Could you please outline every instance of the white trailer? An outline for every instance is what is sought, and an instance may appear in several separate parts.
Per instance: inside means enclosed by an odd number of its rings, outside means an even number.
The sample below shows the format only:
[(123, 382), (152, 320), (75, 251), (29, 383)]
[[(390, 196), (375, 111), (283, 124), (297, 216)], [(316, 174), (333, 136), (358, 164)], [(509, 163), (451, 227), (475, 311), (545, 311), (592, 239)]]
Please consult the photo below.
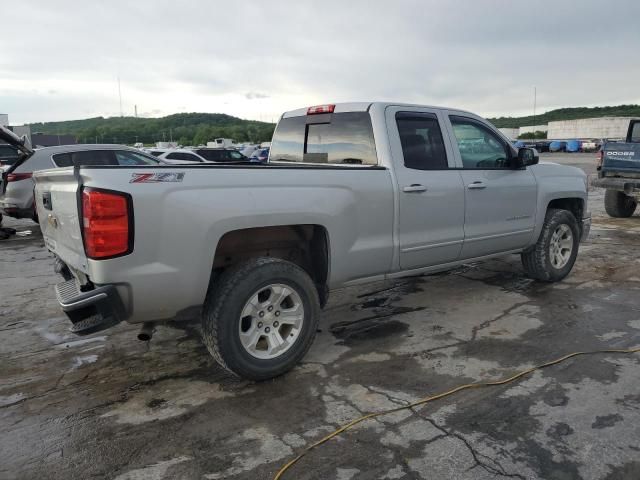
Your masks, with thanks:
[(207, 147), (212, 148), (229, 148), (234, 146), (234, 143), (232, 139), (226, 138), (217, 138), (212, 142), (207, 142)]

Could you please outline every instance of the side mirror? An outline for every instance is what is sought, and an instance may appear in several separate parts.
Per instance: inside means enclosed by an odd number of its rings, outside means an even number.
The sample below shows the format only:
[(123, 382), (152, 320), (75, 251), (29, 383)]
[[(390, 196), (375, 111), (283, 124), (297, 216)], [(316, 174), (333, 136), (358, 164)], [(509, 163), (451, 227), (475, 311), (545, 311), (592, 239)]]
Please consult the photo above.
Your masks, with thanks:
[(514, 168), (524, 168), (528, 166), (538, 164), (539, 160), (538, 152), (533, 148), (523, 147), (524, 148), (519, 148), (517, 157), (514, 163), (515, 163)]

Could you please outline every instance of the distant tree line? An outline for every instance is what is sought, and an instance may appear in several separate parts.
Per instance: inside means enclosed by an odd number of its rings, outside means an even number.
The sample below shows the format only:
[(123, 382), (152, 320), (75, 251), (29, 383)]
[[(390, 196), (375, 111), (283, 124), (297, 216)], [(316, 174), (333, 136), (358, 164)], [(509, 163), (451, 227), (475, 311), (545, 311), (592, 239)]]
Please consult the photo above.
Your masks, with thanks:
[(536, 131), (534, 132), (527, 132), (522, 134), (518, 136), (518, 139), (546, 139), (547, 137), (547, 132), (543, 131)]
[(160, 141), (173, 141), (183, 145), (199, 145), (220, 137), (233, 139), (238, 142), (248, 142), (257, 143), (271, 140), (275, 124), (250, 120), (245, 120), (224, 114), (198, 113), (181, 113), (159, 118), (117, 117), (106, 118), (102, 117), (58, 122), (34, 123), (30, 125), (32, 133), (39, 132), (49, 134), (70, 134), (76, 136), (78, 143), (107, 143), (130, 144), (138, 142), (150, 144)]
[(498, 128), (514, 128), (526, 126), (546, 124), (551, 121), (569, 120), (607, 116), (635, 116), (640, 117), (640, 105), (619, 105), (617, 106), (591, 107), (563, 108), (549, 111), (535, 116), (490, 118), (488, 120)]

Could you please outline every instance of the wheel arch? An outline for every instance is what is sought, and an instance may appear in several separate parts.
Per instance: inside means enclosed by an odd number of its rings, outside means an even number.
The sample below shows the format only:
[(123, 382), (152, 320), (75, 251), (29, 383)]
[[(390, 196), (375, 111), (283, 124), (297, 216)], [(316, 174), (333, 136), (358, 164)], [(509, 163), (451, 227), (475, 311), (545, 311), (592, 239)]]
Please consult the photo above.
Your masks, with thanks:
[(536, 216), (536, 223), (529, 247), (533, 246), (537, 241), (542, 231), (547, 211), (551, 208), (561, 209), (569, 211), (573, 214), (577, 221), (580, 229), (582, 229), (582, 219), (586, 210), (586, 200), (582, 195), (577, 194), (561, 194), (552, 198), (547, 197), (543, 201), (539, 203), (539, 210)]
[(328, 282), (330, 274), (330, 239), (328, 230), (324, 225), (316, 224), (290, 224), (236, 229), (228, 231), (221, 236), (214, 249), (209, 282), (209, 289), (214, 287), (216, 279), (226, 270), (230, 267), (248, 259), (258, 257), (273, 257), (292, 262), (299, 266), (308, 273), (316, 286), (321, 306), (325, 305), (328, 299)]

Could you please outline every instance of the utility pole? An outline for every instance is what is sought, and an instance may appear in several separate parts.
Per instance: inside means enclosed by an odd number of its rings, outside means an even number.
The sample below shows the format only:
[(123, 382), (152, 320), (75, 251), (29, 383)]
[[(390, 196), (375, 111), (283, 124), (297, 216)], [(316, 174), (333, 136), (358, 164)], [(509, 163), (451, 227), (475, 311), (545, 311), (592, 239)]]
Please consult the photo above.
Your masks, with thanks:
[(118, 85), (119, 101), (120, 113), (120, 117), (123, 117), (122, 103), (121, 90), (120, 78), (118, 74), (117, 81), (118, 79)]
[[(536, 114), (537, 94), (537, 87), (534, 86), (534, 95), (533, 114), (533, 122), (534, 128), (536, 125)], [(533, 135), (535, 139), (535, 127), (534, 129)]]
[(134, 105), (135, 117), (136, 119), (138, 116), (137, 105)]

